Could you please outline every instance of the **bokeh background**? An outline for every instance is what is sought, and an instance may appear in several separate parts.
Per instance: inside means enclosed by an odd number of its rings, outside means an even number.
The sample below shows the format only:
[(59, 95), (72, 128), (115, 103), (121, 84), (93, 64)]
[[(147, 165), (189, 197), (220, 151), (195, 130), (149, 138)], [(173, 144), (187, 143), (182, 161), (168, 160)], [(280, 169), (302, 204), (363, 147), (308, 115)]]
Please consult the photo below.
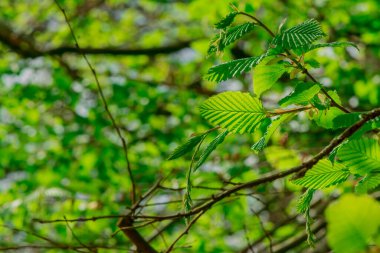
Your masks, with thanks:
[[(39, 224), (33, 218), (46, 219), (86, 217), (111, 214), (122, 214), (130, 203), (130, 184), (121, 145), (102, 106), (92, 74), (82, 57), (77, 51), (64, 18), (54, 2), (49, 0), (1, 0), (0, 5), (0, 221), (0, 246), (32, 244), (39, 245), (52, 244), (32, 234), (43, 235), (63, 244), (76, 244), (75, 235), (88, 245), (102, 245), (112, 247), (101, 251), (117, 252), (132, 245), (122, 233), (113, 234), (117, 229), (115, 218), (91, 222), (70, 224), (74, 234), (65, 223)], [(236, 58), (259, 55), (268, 44), (269, 36), (259, 29), (227, 49), (223, 55), (206, 58), (209, 41), (215, 32), (213, 25), (230, 11), (229, 1), (219, 0), (170, 1), (136, 0), (66, 0), (60, 2), (67, 14), (82, 48), (88, 50), (88, 57), (97, 72), (111, 111), (115, 117), (129, 146), (129, 157), (140, 195), (154, 183), (159, 175), (168, 176), (164, 184), (169, 188), (184, 187), (190, 156), (173, 161), (166, 160), (171, 151), (192, 134), (204, 131), (212, 127), (199, 116), (198, 107), (207, 97), (225, 90), (251, 91), (252, 73), (218, 84), (206, 81), (202, 77), (212, 65)], [(313, 52), (309, 57), (317, 60), (321, 66), (311, 71), (323, 85), (338, 91), (344, 105), (355, 111), (369, 110), (379, 105), (380, 97), (380, 2), (376, 0), (355, 1), (345, 0), (294, 0), (270, 1), (256, 0), (235, 2), (240, 9), (252, 12), (274, 31), (285, 17), (289, 27), (310, 18), (318, 19), (327, 35), (324, 41), (351, 41), (357, 44), (360, 51), (350, 48), (324, 48)], [(178, 252), (267, 252), (269, 241), (265, 234), (269, 231), (276, 252), (327, 252), (328, 248), (324, 238), (323, 210), (333, 192), (317, 195), (313, 216), (323, 224), (316, 232), (319, 243), (316, 249), (309, 249), (304, 237), (297, 241), (297, 236), (304, 236), (304, 219), (296, 216), (295, 204), (300, 188), (283, 179), (241, 194), (232, 196), (207, 212), (192, 229), (189, 235), (180, 241)], [(257, 178), (268, 171), (285, 169), (301, 163), (308, 155), (316, 153), (334, 137), (338, 132), (320, 128), (302, 113), (273, 136), (270, 147), (263, 153), (255, 154), (250, 149), (255, 137), (244, 135), (228, 138), (193, 177), (193, 196), (195, 203), (209, 197), (215, 190), (201, 188), (205, 186), (218, 188)], [(149, 201), (146, 212), (153, 214), (177, 213), (182, 210), (182, 191), (163, 189)], [(141, 233), (148, 238), (154, 235), (161, 225), (166, 227), (161, 237), (154, 238), (153, 245), (162, 250), (186, 227), (183, 220), (142, 228)], [(285, 78), (264, 96), (264, 106), (274, 108), (280, 98), (292, 91)], [(23, 252), (48, 252), (48, 249), (23, 249)]]

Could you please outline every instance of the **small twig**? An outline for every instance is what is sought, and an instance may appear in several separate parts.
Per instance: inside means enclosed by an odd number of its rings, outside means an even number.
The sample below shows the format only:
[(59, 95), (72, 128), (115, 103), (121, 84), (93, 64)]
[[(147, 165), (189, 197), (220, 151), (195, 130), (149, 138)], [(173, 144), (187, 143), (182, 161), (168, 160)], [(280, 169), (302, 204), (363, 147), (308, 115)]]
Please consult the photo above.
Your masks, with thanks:
[(82, 55), (84, 59), (91, 71), (95, 80), (98, 90), (100, 96), (105, 110), (122, 144), (123, 150), (127, 165), (127, 169), (131, 183), (132, 191), (131, 202), (135, 204), (136, 196), (136, 187), (129, 159), (128, 152), (128, 147), (124, 138), (122, 135), (121, 131), (118, 126), (115, 119), (109, 109), (107, 101), (105, 97), (96, 72), (94, 68), (91, 64), (86, 55), (81, 49), (73, 29), (70, 23), (67, 15), (65, 11), (61, 6), (57, 0), (54, 1), (62, 13), (69, 28), (72, 37), (75, 43), (75, 45), (78, 50)]
[(89, 252), (96, 252), (96, 250), (94, 251), (94, 249), (92, 249), (83, 243), (81, 241), (75, 234), (73, 230), (70, 225), (65, 216), (64, 217), (65, 221), (66, 219), (66, 224), (75, 240), (82, 246), (85, 248), (86, 248), (90, 251)]
[(266, 229), (258, 213), (256, 212), (251, 208), (250, 207), (251, 212), (255, 214), (255, 215), (258, 219), (259, 220), (259, 224), (265, 236), (268, 240), (269, 243), (268, 248), (270, 253), (273, 253), (273, 244), (271, 236)]
[(189, 222), (186, 228), (173, 242), (170, 246), (165, 252), (166, 253), (168, 253), (172, 251), (175, 244), (186, 234), (187, 234), (190, 229), (195, 223), (204, 213), (206, 211), (202, 211)]

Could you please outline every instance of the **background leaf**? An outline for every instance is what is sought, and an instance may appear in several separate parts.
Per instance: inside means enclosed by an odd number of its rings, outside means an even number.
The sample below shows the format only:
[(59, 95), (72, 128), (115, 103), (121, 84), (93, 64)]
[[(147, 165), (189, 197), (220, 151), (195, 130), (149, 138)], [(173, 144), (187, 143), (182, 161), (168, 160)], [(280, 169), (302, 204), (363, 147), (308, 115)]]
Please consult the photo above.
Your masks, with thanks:
[(356, 196), (352, 194), (348, 194), (343, 196), (338, 200), (329, 206), (326, 211), (326, 218), (328, 223), (327, 228), (327, 239), (329, 244), (336, 253), (352, 253), (363, 252), (368, 246), (370, 239), (377, 234), (380, 227), (380, 204), (369, 196)]

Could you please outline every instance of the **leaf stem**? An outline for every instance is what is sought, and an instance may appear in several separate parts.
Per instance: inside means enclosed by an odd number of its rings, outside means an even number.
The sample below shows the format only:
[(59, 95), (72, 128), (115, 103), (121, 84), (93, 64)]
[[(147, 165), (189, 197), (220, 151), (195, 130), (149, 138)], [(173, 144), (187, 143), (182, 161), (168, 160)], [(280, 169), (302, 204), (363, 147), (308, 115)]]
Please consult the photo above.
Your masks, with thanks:
[(279, 115), (290, 113), (298, 112), (308, 110), (313, 108), (314, 107), (310, 105), (308, 106), (302, 107), (289, 109), (287, 110), (278, 109), (272, 112), (268, 112), (267, 115), (269, 117), (273, 117)]
[[(285, 52), (286, 52), (289, 59), (294, 62), (303, 73), (311, 79), (314, 83), (318, 83), (318, 82), (308, 71), (296, 58), (290, 51), (286, 49)], [(350, 113), (350, 111), (335, 101), (328, 93), (324, 87), (321, 87), (321, 90), (324, 95), (331, 100), (332, 107), (333, 106), (338, 108), (342, 111), (346, 113)], [(243, 12), (239, 12), (239, 14), (246, 16), (254, 20), (257, 24), (263, 28), (273, 37), (275, 37), (275, 34), (263, 23), (257, 18), (247, 13)]]

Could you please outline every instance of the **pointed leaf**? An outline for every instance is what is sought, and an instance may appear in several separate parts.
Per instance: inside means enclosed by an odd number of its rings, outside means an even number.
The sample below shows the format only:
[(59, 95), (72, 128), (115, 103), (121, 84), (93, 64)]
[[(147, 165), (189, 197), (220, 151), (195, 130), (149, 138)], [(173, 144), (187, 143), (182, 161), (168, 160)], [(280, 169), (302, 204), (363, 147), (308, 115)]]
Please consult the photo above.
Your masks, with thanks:
[(197, 163), (194, 168), (194, 172), (203, 164), (211, 153), (215, 150), (217, 146), (223, 142), (228, 133), (228, 130), (226, 130), (218, 135), (214, 140), (210, 142), (202, 153)]
[(212, 40), (210, 44), (210, 46), (208, 52), (209, 55), (217, 51), (223, 51), (224, 48), (234, 42), (241, 38), (250, 32), (254, 29), (254, 24), (249, 22), (241, 25), (235, 26), (227, 29), (227, 31), (216, 35)]
[(225, 17), (221, 20), (215, 24), (215, 28), (220, 29), (224, 29), (231, 25), (235, 18), (238, 14), (238, 12), (232, 12), (230, 13)]
[(211, 124), (218, 125), (229, 130), (230, 131), (236, 133), (252, 133), (257, 125), (266, 115), (263, 107), (261, 103), (257, 98), (253, 97), (248, 93), (236, 92), (228, 91), (214, 96), (208, 99), (201, 105), (200, 110), (201, 116), (208, 120)]
[(168, 160), (172, 160), (180, 157), (186, 154), (192, 150), (195, 146), (201, 142), (204, 137), (204, 135), (196, 135), (187, 140), (185, 143), (179, 146), (172, 152), (168, 158)]
[(335, 163), (334, 167), (329, 160), (323, 159), (318, 162), (313, 168), (307, 171), (304, 177), (294, 180), (293, 183), (299, 185), (313, 189), (320, 189), (328, 187), (342, 182), (346, 180), (350, 174), (349, 172), (343, 165)]
[(286, 30), (277, 35), (274, 39), (272, 43), (277, 46), (279, 46), (285, 49), (293, 49), (302, 47), (310, 44), (325, 35), (322, 30), (318, 22), (314, 19), (310, 19), (300, 24)]
[(264, 56), (254, 57), (244, 58), (224, 63), (213, 67), (209, 69), (207, 74), (206, 74), (205, 78), (210, 81), (214, 81), (219, 82), (224, 81), (242, 74), (244, 72), (250, 71), (253, 67), (257, 65), (265, 56), (263, 55)]
[(280, 106), (287, 106), (293, 104), (300, 104), (302, 105), (309, 102), (320, 90), (320, 86), (318, 84), (308, 83), (304, 83), (302, 82), (298, 84), (293, 92), (279, 101)]
[(380, 168), (380, 145), (376, 139), (363, 138), (359, 139), (350, 141), (339, 149), (338, 153), (338, 157), (344, 165), (346, 165), (352, 173), (363, 175), (370, 172)]
[(284, 64), (275, 64), (271, 65), (258, 65), (255, 69), (254, 73), (253, 88), (255, 94), (260, 97), (263, 92), (271, 88), (282, 75), (283, 75), (286, 70), (286, 68)]

